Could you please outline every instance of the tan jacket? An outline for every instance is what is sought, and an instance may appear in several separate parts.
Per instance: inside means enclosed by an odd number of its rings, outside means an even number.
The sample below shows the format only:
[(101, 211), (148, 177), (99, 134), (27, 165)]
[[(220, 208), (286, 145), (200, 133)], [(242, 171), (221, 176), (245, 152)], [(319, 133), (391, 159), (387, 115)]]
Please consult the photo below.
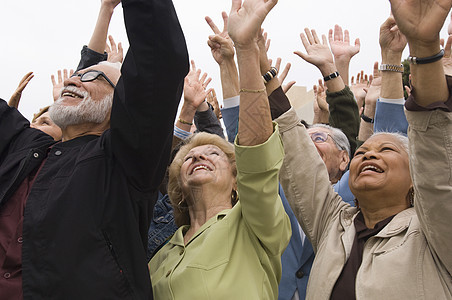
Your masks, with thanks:
[[(452, 114), (437, 110), (429, 112), (406, 112), (410, 127), (409, 133), (410, 143), (410, 165), (415, 191), (416, 212), (413, 207), (398, 213), (383, 230), (366, 242), (363, 254), (363, 260), (356, 279), (356, 299), (452, 299), (452, 228), (451, 224), (452, 214)], [(355, 233), (353, 220), (357, 213), (357, 209), (343, 202), (333, 189), (329, 181), (326, 168), (304, 127), (300, 123), (295, 111), (291, 109), (276, 120), (279, 125), (286, 155), (280, 173), (280, 180), (287, 198), (300, 223), (311, 242), (316, 255), (308, 284), (307, 299), (329, 299), (332, 290), (350, 253)], [(418, 143), (412, 141), (423, 141)]]

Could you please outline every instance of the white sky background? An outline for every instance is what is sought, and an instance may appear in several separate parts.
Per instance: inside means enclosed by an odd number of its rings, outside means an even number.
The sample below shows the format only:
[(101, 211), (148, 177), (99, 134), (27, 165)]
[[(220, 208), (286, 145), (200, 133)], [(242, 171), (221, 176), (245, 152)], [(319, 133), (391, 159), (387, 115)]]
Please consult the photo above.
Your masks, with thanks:
[[(62, 1), (50, 0), (33, 1), (27, 0), (16, 0), (3, 3), (0, 13), (0, 98), (8, 100), (16, 88), (21, 78), (29, 71), (33, 71), (35, 75), (23, 93), (19, 109), (29, 120), (40, 108), (52, 103), (52, 86), (49, 75), (56, 74), (57, 69), (70, 68), (75, 69), (78, 63), (82, 46), (88, 43), (95, 25), (101, 1), (89, 0), (66, 0)], [(292, 53), (297, 50), (305, 51), (298, 34), (306, 27), (313, 28), (319, 33), (327, 35), (328, 29), (337, 24), (350, 31), (351, 43), (359, 37), (361, 41), (361, 51), (352, 60), (350, 68), (350, 78), (362, 69), (369, 75), (372, 71), (373, 62), (381, 60), (378, 38), (380, 25), (388, 17), (390, 10), (389, 1), (333, 0), (304, 1), (300, 0), (279, 0), (278, 4), (269, 14), (263, 25), (271, 40), (269, 58), (283, 57), (283, 67), (287, 61), (293, 64), (286, 81), (296, 80), (298, 85), (307, 86), (310, 90), (320, 77), (320, 72), (314, 67)], [(212, 31), (203, 18), (207, 15), (213, 19), (219, 28), (223, 27), (221, 14), (223, 10), (229, 13), (231, 0), (173, 0), (187, 41), (190, 58), (195, 60), (197, 67), (208, 73), (213, 80), (210, 86), (216, 89), (219, 101), (221, 101), (221, 89), (218, 66), (213, 59), (206, 41)], [(128, 45), (123, 19), (121, 3), (115, 10), (109, 31), (117, 42), (121, 41), (126, 49)], [(406, 48), (404, 56), (409, 56)]]

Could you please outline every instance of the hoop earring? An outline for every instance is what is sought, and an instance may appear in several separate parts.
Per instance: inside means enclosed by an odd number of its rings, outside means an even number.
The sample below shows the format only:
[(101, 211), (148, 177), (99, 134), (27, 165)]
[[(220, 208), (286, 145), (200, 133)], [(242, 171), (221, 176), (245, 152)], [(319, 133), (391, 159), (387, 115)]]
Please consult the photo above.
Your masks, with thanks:
[(414, 207), (414, 189), (412, 186), (409, 190), (408, 195), (408, 199), (411, 207)]
[(237, 190), (233, 189), (231, 195), (231, 203), (234, 205), (238, 200), (238, 194)]
[(355, 198), (354, 201), (355, 206), (359, 211), (360, 208), (358, 200)]
[[(188, 208), (184, 199), (183, 199), (179, 201), (177, 205), (178, 210), (181, 212), (185, 211)], [(184, 204), (185, 203), (184, 207), (182, 204)]]

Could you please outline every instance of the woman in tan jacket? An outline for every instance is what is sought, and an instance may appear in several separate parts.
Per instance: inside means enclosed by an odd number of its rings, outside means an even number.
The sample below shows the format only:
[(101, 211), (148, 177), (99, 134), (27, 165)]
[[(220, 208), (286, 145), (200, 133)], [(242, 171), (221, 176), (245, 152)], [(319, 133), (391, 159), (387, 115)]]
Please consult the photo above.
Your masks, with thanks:
[[(372, 136), (357, 150), (350, 166), (350, 187), (357, 199), (360, 208), (354, 208), (343, 202), (330, 185), (327, 172), (306, 130), (292, 109), (277, 119), (286, 154), (281, 173), (281, 182), (287, 197), (305, 232), (310, 239), (316, 255), (308, 285), (307, 299), (452, 299), (452, 236), (449, 219), (452, 215), (452, 99), (449, 94), (448, 81), (444, 74), (439, 43), (439, 32), (452, 5), (450, 0), (403, 1), (391, 0), (393, 15), (401, 32), (405, 34), (410, 48), (410, 56), (417, 57), (418, 64), (411, 64), (413, 96), (405, 104), (407, 117), (410, 127), (408, 134), (409, 143), (404, 142), (404, 137), (392, 134), (382, 133)], [(312, 45), (320, 46), (320, 42), (316, 35), (306, 31), (307, 38), (303, 40), (309, 56)], [(336, 70), (328, 70), (328, 64), (321, 64), (322, 76), (327, 76)], [(393, 56), (382, 53), (383, 63), (392, 64)], [(388, 29), (394, 34), (398, 32), (394, 22)], [(338, 76), (330, 80), (342, 80)]]

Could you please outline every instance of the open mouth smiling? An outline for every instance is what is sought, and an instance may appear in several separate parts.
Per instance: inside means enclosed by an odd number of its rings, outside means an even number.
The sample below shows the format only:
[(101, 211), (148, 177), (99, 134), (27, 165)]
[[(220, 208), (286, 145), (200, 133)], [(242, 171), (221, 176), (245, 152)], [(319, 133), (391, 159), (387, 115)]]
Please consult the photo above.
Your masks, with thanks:
[(195, 165), (192, 170), (191, 169), (190, 175), (199, 170), (213, 171), (212, 170), (209, 166), (208, 166), (204, 164), (197, 164), (199, 165)]
[(367, 173), (373, 172), (374, 173), (383, 173), (384, 171), (376, 165), (374, 164), (366, 164), (362, 166), (360, 171), (359, 174), (366, 172)]
[(61, 94), (62, 97), (66, 97), (81, 98), (85, 98), (81, 95), (77, 94), (73, 92), (67, 91), (63, 91)]

